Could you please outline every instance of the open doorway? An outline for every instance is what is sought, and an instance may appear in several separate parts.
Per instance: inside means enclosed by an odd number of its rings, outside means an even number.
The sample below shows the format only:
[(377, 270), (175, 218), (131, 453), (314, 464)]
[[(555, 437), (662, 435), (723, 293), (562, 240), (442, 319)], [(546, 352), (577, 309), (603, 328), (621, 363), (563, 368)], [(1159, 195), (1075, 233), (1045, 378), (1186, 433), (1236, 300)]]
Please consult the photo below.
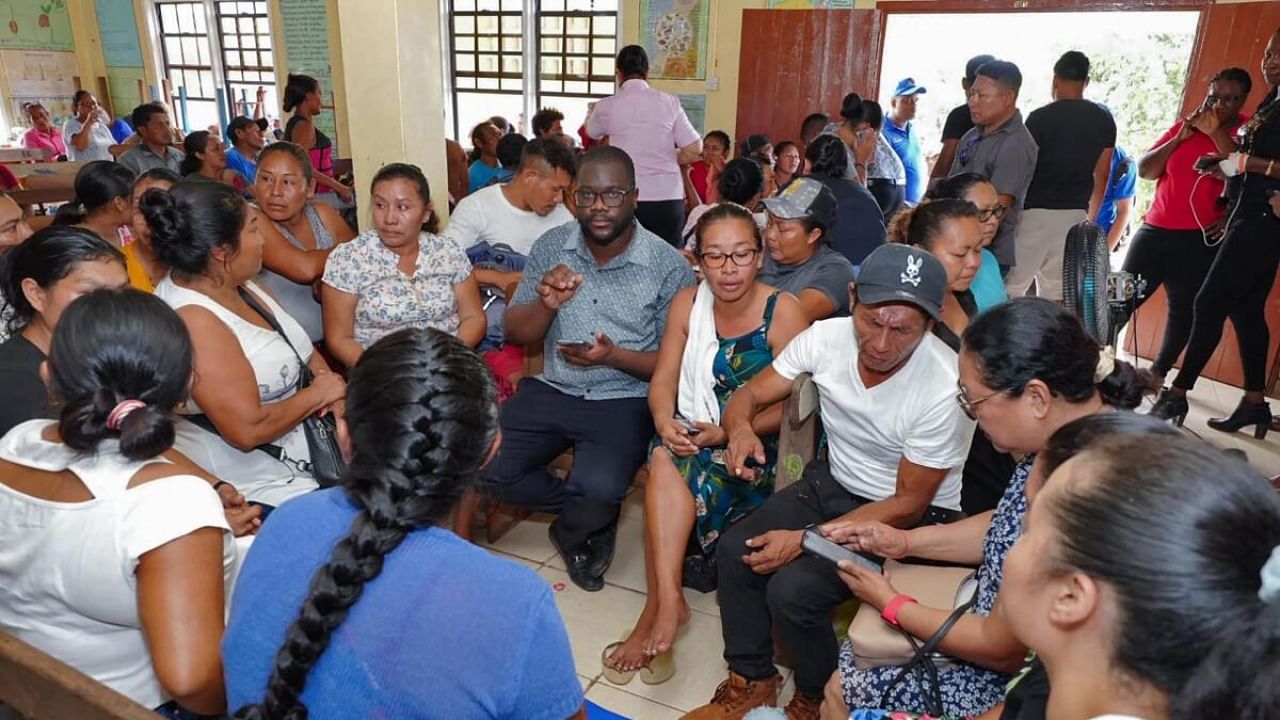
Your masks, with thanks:
[[(965, 101), (960, 81), (968, 58), (984, 53), (1017, 63), (1025, 78), (1018, 104), (1024, 115), (1051, 101), (1052, 65), (1065, 50), (1083, 51), (1092, 61), (1091, 83), (1085, 97), (1106, 104), (1116, 117), (1119, 145), (1139, 156), (1177, 119), (1182, 103), (1182, 95), (1200, 15), (1199, 11), (1145, 11), (1133, 12), (939, 13), (892, 13), (887, 15), (880, 74), (881, 102), (888, 111), (890, 96), (898, 81), (909, 76), (929, 90), (920, 99), (916, 119), (930, 164), (940, 148), (942, 127), (948, 112)], [(1151, 201), (1155, 184), (1141, 180), (1130, 221), (1135, 229)]]

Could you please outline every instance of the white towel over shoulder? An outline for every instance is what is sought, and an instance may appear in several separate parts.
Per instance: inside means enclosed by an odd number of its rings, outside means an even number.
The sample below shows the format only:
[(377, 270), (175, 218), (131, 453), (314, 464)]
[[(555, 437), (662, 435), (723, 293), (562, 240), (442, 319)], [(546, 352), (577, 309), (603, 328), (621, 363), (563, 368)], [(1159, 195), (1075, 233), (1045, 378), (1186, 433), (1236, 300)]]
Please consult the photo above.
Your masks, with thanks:
[(720, 407), (714, 391), (715, 380), (713, 366), (719, 347), (713, 310), (714, 296), (707, 282), (703, 281), (698, 287), (689, 320), (688, 336), (681, 363), (677, 405), (680, 415), (687, 419), (716, 424), (720, 423)]

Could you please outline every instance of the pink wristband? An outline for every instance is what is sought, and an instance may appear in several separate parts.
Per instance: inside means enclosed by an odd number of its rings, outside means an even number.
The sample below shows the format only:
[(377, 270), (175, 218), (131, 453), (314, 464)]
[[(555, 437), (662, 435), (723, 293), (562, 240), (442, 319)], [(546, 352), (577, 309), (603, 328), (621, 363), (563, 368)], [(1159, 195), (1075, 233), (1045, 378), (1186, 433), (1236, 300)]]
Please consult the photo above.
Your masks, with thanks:
[(903, 594), (899, 594), (892, 599), (884, 608), (881, 612), (881, 616), (884, 621), (894, 627), (900, 627), (897, 616), (902, 607), (909, 603), (918, 603), (917, 599), (909, 595)]

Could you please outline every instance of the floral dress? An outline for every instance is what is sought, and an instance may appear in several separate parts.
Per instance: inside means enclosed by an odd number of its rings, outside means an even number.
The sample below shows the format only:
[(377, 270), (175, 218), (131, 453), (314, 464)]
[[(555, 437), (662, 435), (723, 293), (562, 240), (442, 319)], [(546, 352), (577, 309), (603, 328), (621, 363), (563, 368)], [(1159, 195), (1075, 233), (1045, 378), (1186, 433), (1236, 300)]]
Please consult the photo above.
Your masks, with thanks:
[[(1035, 456), (1031, 454), (1016, 466), (1011, 480), (995, 511), (984, 540), (983, 561), (977, 573), (977, 593), (972, 612), (985, 617), (991, 614), (1003, 577), (1003, 565), (1006, 555), (1020, 535), (1023, 517), (1027, 509), (1026, 484)], [(845, 700), (850, 709), (880, 708), (920, 713), (926, 710), (917, 675), (897, 684), (888, 698), (882, 698), (885, 688), (898, 677), (901, 670), (897, 665), (865, 669), (856, 669), (853, 647), (847, 639), (842, 645), (839, 658), (840, 678)], [(938, 677), (945, 716), (965, 717), (980, 715), (1004, 700), (1006, 685), (1013, 676), (978, 666), (955, 658), (953, 666), (939, 670)]]
[(354, 338), (362, 347), (367, 348), (385, 335), (404, 328), (434, 328), (450, 334), (457, 334), (460, 321), (454, 287), (467, 280), (471, 273), (471, 265), (465, 253), (449, 238), (425, 232), (420, 233), (418, 255), (413, 275), (406, 275), (397, 268), (399, 257), (383, 244), (376, 230), (368, 230), (353, 240), (335, 247), (327, 261), (322, 281), (337, 291), (358, 295), (354, 320)]
[[(731, 475), (723, 460), (727, 447), (701, 448), (697, 454), (685, 457), (671, 456), (677, 469), (686, 480), (695, 502), (695, 535), (704, 554), (711, 557), (720, 536), (728, 526), (758, 507), (772, 494), (774, 471), (777, 454), (777, 435), (762, 438), (766, 454), (766, 463), (759, 477), (752, 483)], [(767, 300), (761, 327), (741, 336), (726, 339), (717, 335), (719, 346), (713, 365), (714, 389), (722, 414), (732, 394), (773, 362), (773, 355), (767, 338), (777, 298), (777, 292)], [(655, 438), (655, 447), (661, 446), (661, 438)]]

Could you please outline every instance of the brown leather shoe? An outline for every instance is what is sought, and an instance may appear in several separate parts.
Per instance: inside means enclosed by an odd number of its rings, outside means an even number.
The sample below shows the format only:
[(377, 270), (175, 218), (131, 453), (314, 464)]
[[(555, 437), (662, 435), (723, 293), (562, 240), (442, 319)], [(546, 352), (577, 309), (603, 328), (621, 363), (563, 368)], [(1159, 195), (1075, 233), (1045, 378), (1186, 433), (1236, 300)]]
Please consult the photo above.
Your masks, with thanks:
[(821, 706), (823, 702), (823, 697), (809, 697), (796, 693), (785, 709), (785, 714), (788, 720), (819, 720)]
[(782, 678), (776, 675), (767, 679), (756, 681), (751, 681), (731, 671), (728, 679), (719, 685), (710, 703), (693, 710), (683, 716), (681, 720), (740, 720), (752, 709), (762, 706), (773, 706), (777, 704), (778, 693)]

